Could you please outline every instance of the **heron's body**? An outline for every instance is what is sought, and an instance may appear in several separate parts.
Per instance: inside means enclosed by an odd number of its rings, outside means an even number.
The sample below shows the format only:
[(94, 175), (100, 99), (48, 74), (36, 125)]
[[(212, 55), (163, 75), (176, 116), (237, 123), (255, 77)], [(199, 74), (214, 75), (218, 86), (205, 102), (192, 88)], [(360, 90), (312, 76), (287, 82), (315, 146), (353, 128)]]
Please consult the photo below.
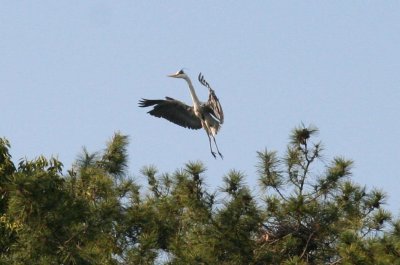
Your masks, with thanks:
[(198, 129), (203, 128), (206, 132), (209, 139), (210, 147), (212, 155), (216, 157), (211, 145), (211, 139), (212, 137), (219, 155), (223, 157), (219, 151), (216, 142), (215, 137), (221, 127), (224, 117), (222, 108), (216, 95), (207, 82), (206, 82), (201, 74), (199, 76), (199, 81), (209, 89), (209, 97), (207, 102), (203, 103), (198, 99), (192, 83), (189, 77), (181, 70), (175, 74), (169, 77), (181, 78), (185, 80), (188, 84), (193, 104), (193, 106), (189, 106), (184, 103), (169, 97), (164, 100), (152, 100), (142, 99), (139, 106), (142, 107), (154, 106), (152, 110), (148, 112), (151, 115), (164, 118), (183, 127), (193, 129)]

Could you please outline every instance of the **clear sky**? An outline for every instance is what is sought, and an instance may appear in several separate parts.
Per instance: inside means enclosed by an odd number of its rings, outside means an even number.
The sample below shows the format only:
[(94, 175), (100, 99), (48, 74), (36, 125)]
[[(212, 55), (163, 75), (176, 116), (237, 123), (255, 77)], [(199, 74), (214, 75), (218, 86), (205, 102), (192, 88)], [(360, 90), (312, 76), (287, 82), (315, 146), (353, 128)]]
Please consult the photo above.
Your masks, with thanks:
[[(324, 142), (326, 161), (338, 154), (355, 161), (354, 180), (360, 184), (383, 189), (389, 194), (388, 207), (396, 214), (400, 213), (399, 151), (400, 147), (400, 1), (98, 1), (92, 1), (2, 1), (0, 12), (0, 135), (11, 140), (14, 161), (26, 157), (30, 159), (42, 154), (58, 156), (68, 169), (84, 145), (90, 151), (101, 150), (116, 131), (129, 135), (130, 173), (140, 179), (140, 168), (154, 163), (162, 172), (170, 172), (182, 167), (188, 161), (201, 160), (207, 165), (206, 180), (212, 190), (221, 184), (222, 177), (232, 168), (246, 173), (249, 186), (257, 191), (256, 151), (266, 148), (284, 153), (290, 130), (302, 123), (316, 125), (320, 130), (319, 138)], [(159, 98), (170, 96), (192, 104), (185, 81), (165, 77), (184, 67), (193, 80), (201, 71), (216, 91), (225, 111), (225, 123), (217, 139), (225, 160), (214, 160), (210, 153), (205, 132), (188, 130), (149, 115), (137, 105), (139, 98)], [(206, 100), (208, 91), (194, 80), (200, 99)]]

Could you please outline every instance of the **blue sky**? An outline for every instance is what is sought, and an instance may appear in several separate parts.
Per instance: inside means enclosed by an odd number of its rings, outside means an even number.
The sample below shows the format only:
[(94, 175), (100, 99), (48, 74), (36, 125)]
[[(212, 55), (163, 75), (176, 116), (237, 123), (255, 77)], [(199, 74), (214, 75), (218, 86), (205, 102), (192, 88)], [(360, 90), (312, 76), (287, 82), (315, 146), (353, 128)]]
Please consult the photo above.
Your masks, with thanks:
[[(84, 145), (90, 151), (99, 151), (117, 130), (130, 136), (130, 173), (140, 179), (140, 168), (154, 163), (162, 172), (170, 172), (182, 167), (188, 161), (201, 160), (207, 165), (206, 180), (212, 190), (221, 184), (223, 176), (232, 168), (246, 173), (249, 186), (257, 191), (256, 151), (267, 148), (283, 154), (291, 130), (302, 123), (316, 125), (320, 130), (319, 138), (324, 142), (326, 162), (337, 154), (355, 160), (354, 181), (371, 188), (381, 188), (389, 194), (388, 207), (398, 215), (400, 208), (399, 182), (400, 116), (400, 2), (396, 1), (95, 1), (3, 1), (0, 11), (0, 89), (1, 93), (0, 116), (0, 135), (11, 140), (14, 161), (24, 157), (33, 158), (41, 154), (58, 156), (68, 169)], [(139, 98), (160, 98), (168, 96), (192, 103), (185, 81), (165, 77), (184, 67), (193, 80), (201, 71), (215, 90), (224, 108), (226, 122), (217, 138), (224, 160), (216, 160), (210, 155), (206, 134), (202, 131), (191, 131), (148, 115), (145, 110), (137, 107)], [(207, 90), (194, 80), (200, 99), (206, 100)]]

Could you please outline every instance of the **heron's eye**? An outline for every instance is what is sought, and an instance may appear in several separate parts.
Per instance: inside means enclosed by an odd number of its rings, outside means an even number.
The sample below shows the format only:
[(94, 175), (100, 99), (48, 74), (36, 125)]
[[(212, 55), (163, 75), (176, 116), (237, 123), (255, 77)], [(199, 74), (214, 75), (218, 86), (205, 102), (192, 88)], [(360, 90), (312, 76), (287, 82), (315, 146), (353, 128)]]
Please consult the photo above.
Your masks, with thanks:
[(184, 72), (185, 71), (181, 70), (177, 73), (180, 74), (184, 74)]

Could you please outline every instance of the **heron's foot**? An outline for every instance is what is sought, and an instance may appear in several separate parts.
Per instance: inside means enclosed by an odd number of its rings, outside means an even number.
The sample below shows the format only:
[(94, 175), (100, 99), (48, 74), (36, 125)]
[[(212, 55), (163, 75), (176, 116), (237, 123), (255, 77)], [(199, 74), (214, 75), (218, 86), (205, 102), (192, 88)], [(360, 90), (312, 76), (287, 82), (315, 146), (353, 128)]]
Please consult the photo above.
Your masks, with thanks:
[(212, 151), (211, 152), (211, 153), (216, 160), (216, 153)]
[(218, 153), (221, 158), (222, 159), (223, 159), (223, 155), (219, 152)]

